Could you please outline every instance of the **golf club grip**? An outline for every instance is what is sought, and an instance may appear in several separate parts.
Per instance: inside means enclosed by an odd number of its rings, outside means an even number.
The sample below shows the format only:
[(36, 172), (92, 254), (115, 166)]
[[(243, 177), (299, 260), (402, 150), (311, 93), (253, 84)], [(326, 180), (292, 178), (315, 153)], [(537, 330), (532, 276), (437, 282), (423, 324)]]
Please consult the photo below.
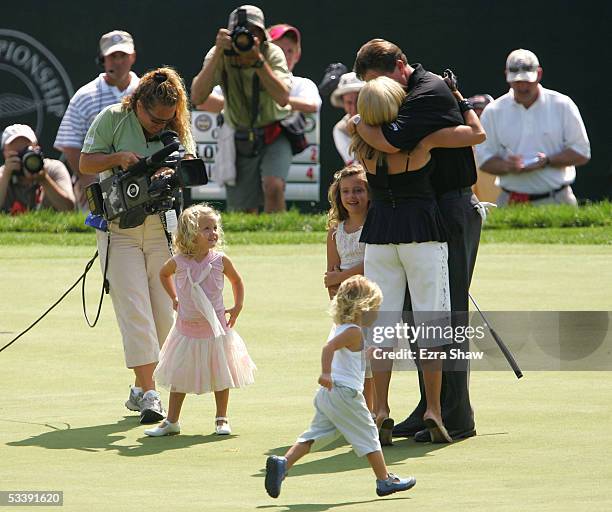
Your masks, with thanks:
[(489, 326), (490, 331), (498, 346), (504, 355), (514, 372), (519, 380), (523, 376), (522, 372), (519, 367), (511, 352), (492, 327)]

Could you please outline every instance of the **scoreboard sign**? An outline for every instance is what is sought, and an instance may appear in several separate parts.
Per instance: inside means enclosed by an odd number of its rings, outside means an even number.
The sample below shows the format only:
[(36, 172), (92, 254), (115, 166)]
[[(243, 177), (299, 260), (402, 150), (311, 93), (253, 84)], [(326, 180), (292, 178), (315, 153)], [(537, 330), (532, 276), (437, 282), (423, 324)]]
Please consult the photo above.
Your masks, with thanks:
[[(289, 201), (320, 201), (320, 142), (319, 113), (315, 114), (305, 114), (306, 120), (305, 136), (308, 144), (305, 150), (294, 156), (288, 174), (285, 193), (285, 199)], [(192, 115), (192, 132), (197, 145), (198, 155), (205, 163), (209, 181), (207, 185), (191, 189), (191, 200), (225, 200), (226, 196), (225, 186), (219, 184), (215, 178), (215, 163), (217, 155), (218, 127), (218, 114), (193, 110)]]

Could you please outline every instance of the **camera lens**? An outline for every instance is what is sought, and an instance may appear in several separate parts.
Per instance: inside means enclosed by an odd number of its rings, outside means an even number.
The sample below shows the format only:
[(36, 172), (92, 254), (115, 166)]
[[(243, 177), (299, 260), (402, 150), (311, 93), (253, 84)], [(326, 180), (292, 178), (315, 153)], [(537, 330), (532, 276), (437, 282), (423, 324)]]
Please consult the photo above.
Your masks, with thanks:
[(22, 156), (22, 165), (29, 173), (33, 174), (37, 173), (41, 171), (44, 165), (43, 157), (41, 153), (31, 149), (25, 151)]

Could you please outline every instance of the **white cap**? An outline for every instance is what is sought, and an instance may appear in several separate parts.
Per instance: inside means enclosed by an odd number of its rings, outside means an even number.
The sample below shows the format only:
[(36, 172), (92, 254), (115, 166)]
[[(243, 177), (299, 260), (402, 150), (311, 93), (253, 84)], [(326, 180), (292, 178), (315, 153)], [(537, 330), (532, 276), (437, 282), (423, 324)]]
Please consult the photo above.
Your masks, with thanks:
[(37, 138), (32, 128), (27, 125), (21, 124), (14, 124), (5, 128), (2, 134), (1, 143), (0, 149), (1, 147), (3, 149), (6, 144), (10, 143), (17, 138), (24, 137), (34, 144), (37, 144)]
[(531, 51), (523, 49), (517, 49), (510, 53), (506, 62), (506, 79), (508, 83), (517, 81), (536, 82), (538, 78), (538, 69), (540, 65), (537, 56)]
[(122, 52), (127, 54), (131, 54), (135, 53), (134, 43), (131, 35), (127, 32), (119, 30), (115, 30), (105, 34), (101, 37), (99, 45), (101, 54), (105, 57), (115, 52)]
[(343, 108), (342, 95), (353, 92), (358, 92), (366, 83), (357, 77), (355, 72), (349, 72), (341, 75), (337, 88), (332, 93), (330, 99), (331, 103), (334, 107)]

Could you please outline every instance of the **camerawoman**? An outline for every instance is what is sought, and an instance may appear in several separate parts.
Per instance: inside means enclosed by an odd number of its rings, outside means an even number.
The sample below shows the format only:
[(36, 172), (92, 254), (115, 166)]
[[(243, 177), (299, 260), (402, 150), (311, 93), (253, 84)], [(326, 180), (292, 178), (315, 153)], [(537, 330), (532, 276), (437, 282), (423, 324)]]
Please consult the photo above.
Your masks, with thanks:
[(289, 94), (291, 77), (283, 51), (275, 45), (269, 43), (262, 10), (252, 5), (245, 5), (230, 13), (228, 28), (220, 28), (217, 33), (215, 44), (207, 53), (201, 70), (193, 80), (191, 93), (193, 102), (198, 105), (205, 103), (216, 85), (222, 85), (224, 101), (224, 121), (235, 130), (234, 143), (236, 158), (235, 180), (226, 180), (227, 205), (229, 210), (257, 212), (263, 202), (265, 212), (285, 211), (284, 189), (292, 157), (291, 143), (284, 133), (280, 122), (290, 115)]
[[(161, 286), (158, 272), (171, 255), (165, 230), (159, 214), (143, 208), (130, 210), (127, 223), (123, 215), (108, 222), (108, 233), (97, 229), (97, 241), (101, 264), (105, 266), (108, 251), (108, 265), (106, 271), (113, 305), (123, 340), (126, 366), (135, 372), (135, 383), (125, 404), (128, 409), (140, 412), (141, 423), (159, 422), (165, 415), (153, 379), (153, 372), (158, 361), (159, 350), (172, 326), (173, 318), (172, 302)], [(133, 94), (123, 99), (122, 103), (109, 106), (100, 112), (87, 132), (80, 159), (80, 171), (86, 174), (99, 174), (102, 181), (121, 169), (125, 170), (160, 151), (165, 145), (159, 135), (168, 130), (175, 131), (185, 150), (186, 158), (194, 157), (196, 150), (190, 129), (189, 106), (186, 92), (181, 77), (172, 68), (159, 68), (144, 75)], [(161, 166), (151, 177), (151, 183), (173, 175), (174, 169)]]

